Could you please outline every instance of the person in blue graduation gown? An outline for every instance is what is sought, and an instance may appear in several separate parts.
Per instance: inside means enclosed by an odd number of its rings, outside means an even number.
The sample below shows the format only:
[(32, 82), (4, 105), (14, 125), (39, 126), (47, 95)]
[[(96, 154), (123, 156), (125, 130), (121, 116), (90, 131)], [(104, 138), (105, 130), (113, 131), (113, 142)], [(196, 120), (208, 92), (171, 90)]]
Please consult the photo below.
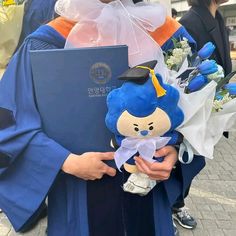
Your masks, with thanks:
[(29, 0), (25, 1), (25, 11), (23, 21), (22, 30), (18, 47), (21, 45), (26, 37), (33, 32), (39, 27), (44, 24), (45, 24), (53, 19), (55, 15), (54, 6), (56, 2), (56, 0), (46, 0), (48, 1), (42, 0)]
[[(125, 193), (120, 187), (127, 177), (125, 173), (116, 173), (116, 170), (104, 164), (102, 160), (113, 160), (113, 153), (85, 153), (79, 156), (71, 153), (59, 144), (50, 138), (42, 131), (40, 117), (35, 104), (29, 50), (55, 49), (64, 47), (66, 34), (65, 29), (71, 23), (62, 19), (58, 25), (54, 24), (42, 26), (34, 33), (28, 37), (12, 59), (0, 83), (0, 206), (8, 217), (16, 231), (21, 231), (39, 215), (45, 199), (48, 195), (48, 236), (68, 235), (73, 236), (121, 236), (125, 235), (132, 236), (140, 235), (157, 236), (172, 236), (174, 233), (172, 225), (171, 206), (179, 196), (184, 194), (186, 186), (188, 186), (192, 179), (204, 166), (204, 159), (200, 157), (195, 157), (192, 163), (188, 165), (177, 164), (178, 171), (172, 169), (177, 160), (177, 153), (174, 147), (166, 147), (159, 151), (159, 155), (165, 156), (165, 161), (151, 166), (140, 158), (137, 160), (147, 174), (158, 180), (166, 180), (157, 185), (153, 192), (146, 197), (142, 197)], [(61, 27), (62, 31), (57, 31)]]

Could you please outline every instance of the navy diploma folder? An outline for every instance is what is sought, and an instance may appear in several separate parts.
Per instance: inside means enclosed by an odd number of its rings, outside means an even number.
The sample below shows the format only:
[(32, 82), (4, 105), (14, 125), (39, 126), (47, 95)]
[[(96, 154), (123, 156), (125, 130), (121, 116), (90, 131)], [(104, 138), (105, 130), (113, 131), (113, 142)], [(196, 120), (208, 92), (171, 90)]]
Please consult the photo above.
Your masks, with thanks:
[(113, 89), (119, 87), (123, 82), (116, 78), (128, 69), (128, 47), (122, 46), (115, 46), (91, 48), (46, 50), (32, 51), (30, 53), (36, 102), (38, 110), (41, 116), (43, 129), (46, 134), (73, 153), (80, 154), (89, 151), (99, 151), (97, 152), (111, 151), (110, 142), (112, 135), (105, 125), (105, 116), (107, 112), (106, 99), (107, 94)]

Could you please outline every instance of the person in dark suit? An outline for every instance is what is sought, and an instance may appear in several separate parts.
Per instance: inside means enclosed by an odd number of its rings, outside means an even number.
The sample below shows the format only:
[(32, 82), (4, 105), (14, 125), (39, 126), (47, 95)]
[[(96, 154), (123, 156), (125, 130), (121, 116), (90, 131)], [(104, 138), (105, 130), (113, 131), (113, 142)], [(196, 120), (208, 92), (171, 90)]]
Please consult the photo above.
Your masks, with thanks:
[[(211, 59), (214, 59), (218, 64), (222, 66), (224, 70), (226, 75), (230, 73), (232, 69), (232, 64), (230, 56), (230, 48), (229, 43), (228, 32), (224, 20), (222, 16), (218, 10), (219, 6), (223, 3), (228, 2), (228, 0), (188, 0), (188, 3), (191, 7), (189, 11), (180, 19), (180, 23), (185, 27), (190, 34), (195, 40), (197, 44), (197, 50), (200, 50), (208, 41), (214, 43), (216, 47), (215, 51), (211, 57)], [(179, 224), (185, 228), (190, 229), (195, 228), (197, 224), (193, 217), (189, 214), (185, 207), (184, 199), (179, 199), (173, 207), (173, 217)], [(185, 197), (187, 196), (190, 188), (190, 185), (189, 188), (185, 195)], [(224, 133), (225, 137), (229, 134)]]
[(176, 19), (178, 14), (177, 10), (174, 8), (172, 8), (171, 11), (172, 14), (172, 18)]

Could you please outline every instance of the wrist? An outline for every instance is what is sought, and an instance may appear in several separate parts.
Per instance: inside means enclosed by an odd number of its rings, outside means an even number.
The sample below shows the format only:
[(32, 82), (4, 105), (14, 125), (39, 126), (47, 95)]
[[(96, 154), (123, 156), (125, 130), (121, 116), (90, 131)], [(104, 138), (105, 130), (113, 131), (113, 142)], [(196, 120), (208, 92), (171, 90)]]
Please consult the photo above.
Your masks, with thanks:
[(68, 174), (73, 174), (75, 158), (77, 159), (78, 157), (78, 155), (76, 155), (72, 153), (70, 154), (69, 155), (64, 162), (61, 168), (62, 171)]

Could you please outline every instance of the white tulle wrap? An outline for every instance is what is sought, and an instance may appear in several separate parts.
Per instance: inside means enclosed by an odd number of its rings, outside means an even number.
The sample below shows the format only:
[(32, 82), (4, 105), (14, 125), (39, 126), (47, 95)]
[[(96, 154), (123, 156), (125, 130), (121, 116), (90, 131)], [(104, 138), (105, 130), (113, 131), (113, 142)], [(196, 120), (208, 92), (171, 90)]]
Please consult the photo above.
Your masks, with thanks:
[(166, 67), (164, 61), (163, 53), (160, 47), (152, 38), (148, 33), (156, 30), (156, 29), (164, 24), (167, 15), (165, 7), (160, 4), (141, 3), (135, 4), (130, 0), (113, 1), (107, 4), (103, 3), (98, 0), (91, 0), (87, 1), (81, 0), (58, 0), (55, 7), (56, 12), (60, 15), (66, 18), (77, 22), (71, 31), (66, 42), (65, 48), (70, 48), (117, 45), (128, 45), (129, 55), (129, 63), (131, 67), (150, 60), (159, 60), (156, 69), (164, 78), (166, 74)]
[(182, 133), (184, 137), (191, 145), (195, 154), (199, 154), (208, 158), (213, 159), (214, 155), (214, 146), (218, 143), (221, 138), (224, 131), (235, 131), (236, 117), (236, 98), (223, 105), (223, 109), (218, 112), (212, 112), (214, 96), (215, 94), (216, 83), (213, 81), (206, 86), (201, 90), (190, 94), (181, 94), (180, 105), (183, 109), (185, 114), (185, 119), (182, 125), (177, 130)]
[(128, 45), (129, 53), (129, 63), (131, 67), (151, 60), (159, 60), (155, 71), (162, 75), (164, 81), (172, 85), (178, 89), (180, 93), (180, 100), (179, 105), (184, 112), (185, 116), (184, 122), (178, 129), (184, 136), (187, 141), (192, 147), (194, 153), (202, 155), (209, 158), (213, 158), (214, 147), (221, 137), (224, 130), (232, 130), (236, 117), (236, 101), (235, 99), (224, 105), (224, 109), (216, 113), (212, 113), (213, 102), (215, 93), (216, 84), (213, 80), (201, 90), (190, 94), (185, 94), (181, 88), (179, 88), (177, 78), (183, 71), (187, 69), (187, 62), (185, 62), (178, 73), (169, 71), (165, 65), (163, 53), (160, 47), (151, 37), (148, 32), (152, 32), (164, 24), (167, 15), (166, 10), (161, 4), (147, 3), (143, 3), (133, 4), (132, 0), (120, 0), (113, 1), (107, 4), (103, 3), (98, 0), (58, 0), (55, 7), (56, 12), (60, 15), (68, 19), (76, 22), (66, 41), (65, 48), (95, 47), (97, 46)]
[(184, 113), (185, 117), (184, 121), (177, 130), (182, 133), (185, 139), (189, 142), (192, 147), (194, 154), (198, 154), (206, 157), (212, 159), (214, 152), (214, 147), (218, 142), (222, 136), (224, 131), (231, 131), (235, 130), (236, 112), (236, 98), (223, 105), (223, 110), (217, 112), (213, 112), (213, 103), (217, 86), (216, 82), (212, 81), (206, 85), (203, 89), (189, 94), (184, 93), (184, 90), (179, 87), (177, 78), (181, 73), (187, 69), (187, 62), (185, 61), (182, 67), (178, 73), (172, 72), (168, 75), (169, 80), (168, 82), (178, 89), (180, 94), (180, 98), (179, 105), (182, 109)]

